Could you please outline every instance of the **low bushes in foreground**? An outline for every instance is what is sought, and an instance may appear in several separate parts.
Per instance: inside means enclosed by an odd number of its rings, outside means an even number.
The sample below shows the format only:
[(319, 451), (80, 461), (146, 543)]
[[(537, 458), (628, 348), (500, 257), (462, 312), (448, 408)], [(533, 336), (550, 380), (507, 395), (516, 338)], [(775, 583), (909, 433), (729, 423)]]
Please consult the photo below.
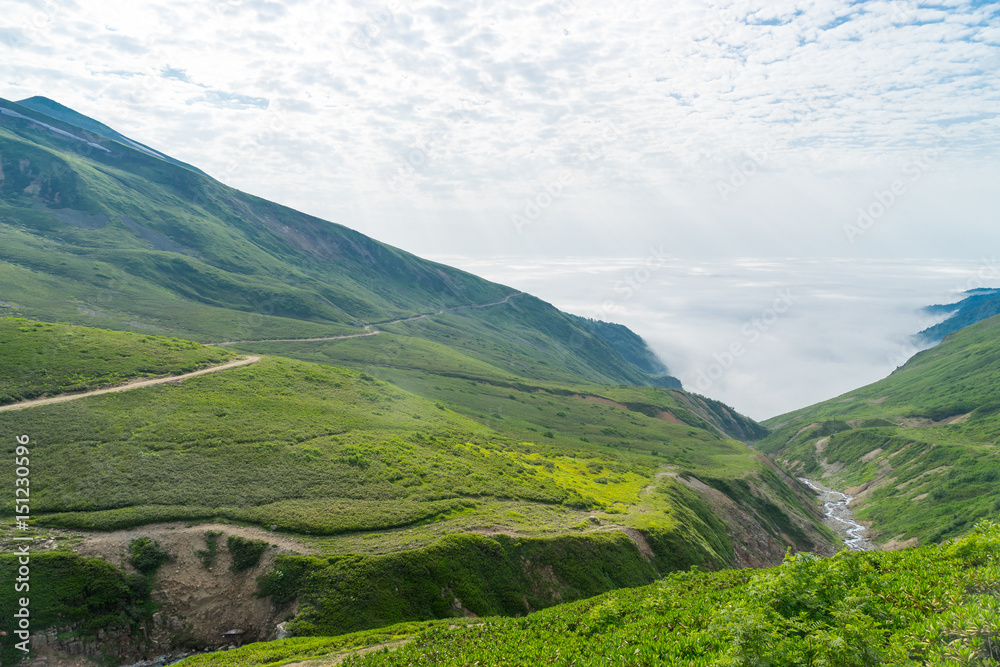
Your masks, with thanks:
[[(843, 552), (827, 560), (804, 554), (789, 556), (781, 566), (763, 570), (692, 571), (675, 573), (652, 585), (617, 591), (541, 611), (522, 618), (486, 618), (451, 624), (438, 622), (410, 626), (393, 633), (393, 645), (362, 655), (348, 655), (341, 664), (352, 667), (389, 667), (423, 665), (572, 665), (580, 667), (603, 665), (822, 665), (826, 667), (880, 665), (1000, 665), (1000, 525), (985, 521), (958, 542), (893, 552)], [(284, 639), (279, 653), (283, 660), (329, 654), (367, 643), (372, 631), (322, 641), (316, 638)], [(187, 659), (182, 667), (249, 667), (273, 663), (276, 644), (255, 644), (222, 654)]]

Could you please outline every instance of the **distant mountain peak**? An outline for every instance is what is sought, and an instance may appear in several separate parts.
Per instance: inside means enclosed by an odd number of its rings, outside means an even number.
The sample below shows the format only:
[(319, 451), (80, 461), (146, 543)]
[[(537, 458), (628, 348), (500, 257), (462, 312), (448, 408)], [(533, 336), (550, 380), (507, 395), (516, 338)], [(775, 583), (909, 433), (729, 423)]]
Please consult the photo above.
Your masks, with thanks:
[(948, 315), (947, 319), (916, 334), (920, 339), (929, 343), (935, 343), (941, 340), (947, 335), (1000, 313), (1000, 289), (992, 288), (977, 288), (966, 291), (962, 300), (956, 303), (930, 306), (923, 309), (929, 314)]

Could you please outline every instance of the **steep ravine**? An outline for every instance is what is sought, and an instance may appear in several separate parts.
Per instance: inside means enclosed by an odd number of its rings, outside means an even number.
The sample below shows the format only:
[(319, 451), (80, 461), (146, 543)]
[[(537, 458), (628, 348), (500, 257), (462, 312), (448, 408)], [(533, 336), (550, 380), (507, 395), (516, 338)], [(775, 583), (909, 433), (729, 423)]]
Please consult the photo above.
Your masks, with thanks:
[(798, 478), (805, 484), (817, 492), (822, 503), (826, 519), (823, 523), (844, 540), (844, 544), (850, 549), (862, 551), (871, 550), (876, 548), (867, 538), (867, 528), (853, 519), (853, 513), (849, 507), (854, 498), (848, 494), (831, 489), (817, 481), (804, 478)]

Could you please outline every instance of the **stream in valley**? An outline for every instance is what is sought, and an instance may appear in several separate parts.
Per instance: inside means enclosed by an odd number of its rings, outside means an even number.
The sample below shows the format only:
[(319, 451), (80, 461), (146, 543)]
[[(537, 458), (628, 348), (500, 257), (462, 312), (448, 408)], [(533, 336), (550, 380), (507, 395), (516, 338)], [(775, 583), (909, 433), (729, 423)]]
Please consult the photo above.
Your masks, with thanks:
[(817, 491), (823, 504), (826, 518), (824, 523), (842, 538), (849, 549), (856, 550), (872, 550), (876, 547), (867, 540), (867, 528), (854, 520), (852, 511), (848, 507), (853, 497), (841, 492), (835, 491), (818, 482), (803, 478), (799, 478), (804, 484)]

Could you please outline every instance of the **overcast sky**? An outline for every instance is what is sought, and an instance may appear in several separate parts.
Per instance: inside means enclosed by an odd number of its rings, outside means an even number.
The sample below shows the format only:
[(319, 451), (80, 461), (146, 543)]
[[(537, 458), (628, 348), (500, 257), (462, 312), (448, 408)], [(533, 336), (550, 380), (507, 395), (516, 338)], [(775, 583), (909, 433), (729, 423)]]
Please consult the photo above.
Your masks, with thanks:
[(0, 0), (0, 95), (12, 99), (45, 94), (237, 187), (350, 226), (419, 254), (642, 255), (650, 244), (666, 243), (677, 257), (776, 256), (969, 257), (996, 241), (1000, 67), (1000, 17), (997, 3), (944, 0), (933, 3), (763, 0), (713, 3), (693, 1), (609, 3), (605, 0), (493, 3), (456, 0), (373, 3), (320, 0), (183, 2), (39, 0), (35, 2)]
[[(958, 297), (948, 281), (996, 263), (1000, 177), (1000, 3), (947, 0), (929, 3), (767, 0), (726, 2), (566, 0), (515, 3), (292, 0), (144, 1), (0, 0), (0, 97), (48, 96), (233, 186), (343, 224), (420, 255), (440, 257), (547, 298), (564, 309), (626, 323), (649, 340), (691, 389), (728, 344), (748, 342), (741, 328), (776, 298), (771, 291), (791, 288), (804, 299), (706, 391), (760, 418), (841, 392), (891, 370), (891, 358), (921, 321), (918, 306)], [(669, 259), (627, 304), (616, 286), (642, 268), (652, 252)], [(936, 274), (922, 270), (931, 258), (952, 261)], [(857, 327), (878, 317), (893, 319), (855, 335)], [(782, 258), (840, 258), (841, 262), (790, 262)], [(887, 271), (859, 269), (868, 257)]]

